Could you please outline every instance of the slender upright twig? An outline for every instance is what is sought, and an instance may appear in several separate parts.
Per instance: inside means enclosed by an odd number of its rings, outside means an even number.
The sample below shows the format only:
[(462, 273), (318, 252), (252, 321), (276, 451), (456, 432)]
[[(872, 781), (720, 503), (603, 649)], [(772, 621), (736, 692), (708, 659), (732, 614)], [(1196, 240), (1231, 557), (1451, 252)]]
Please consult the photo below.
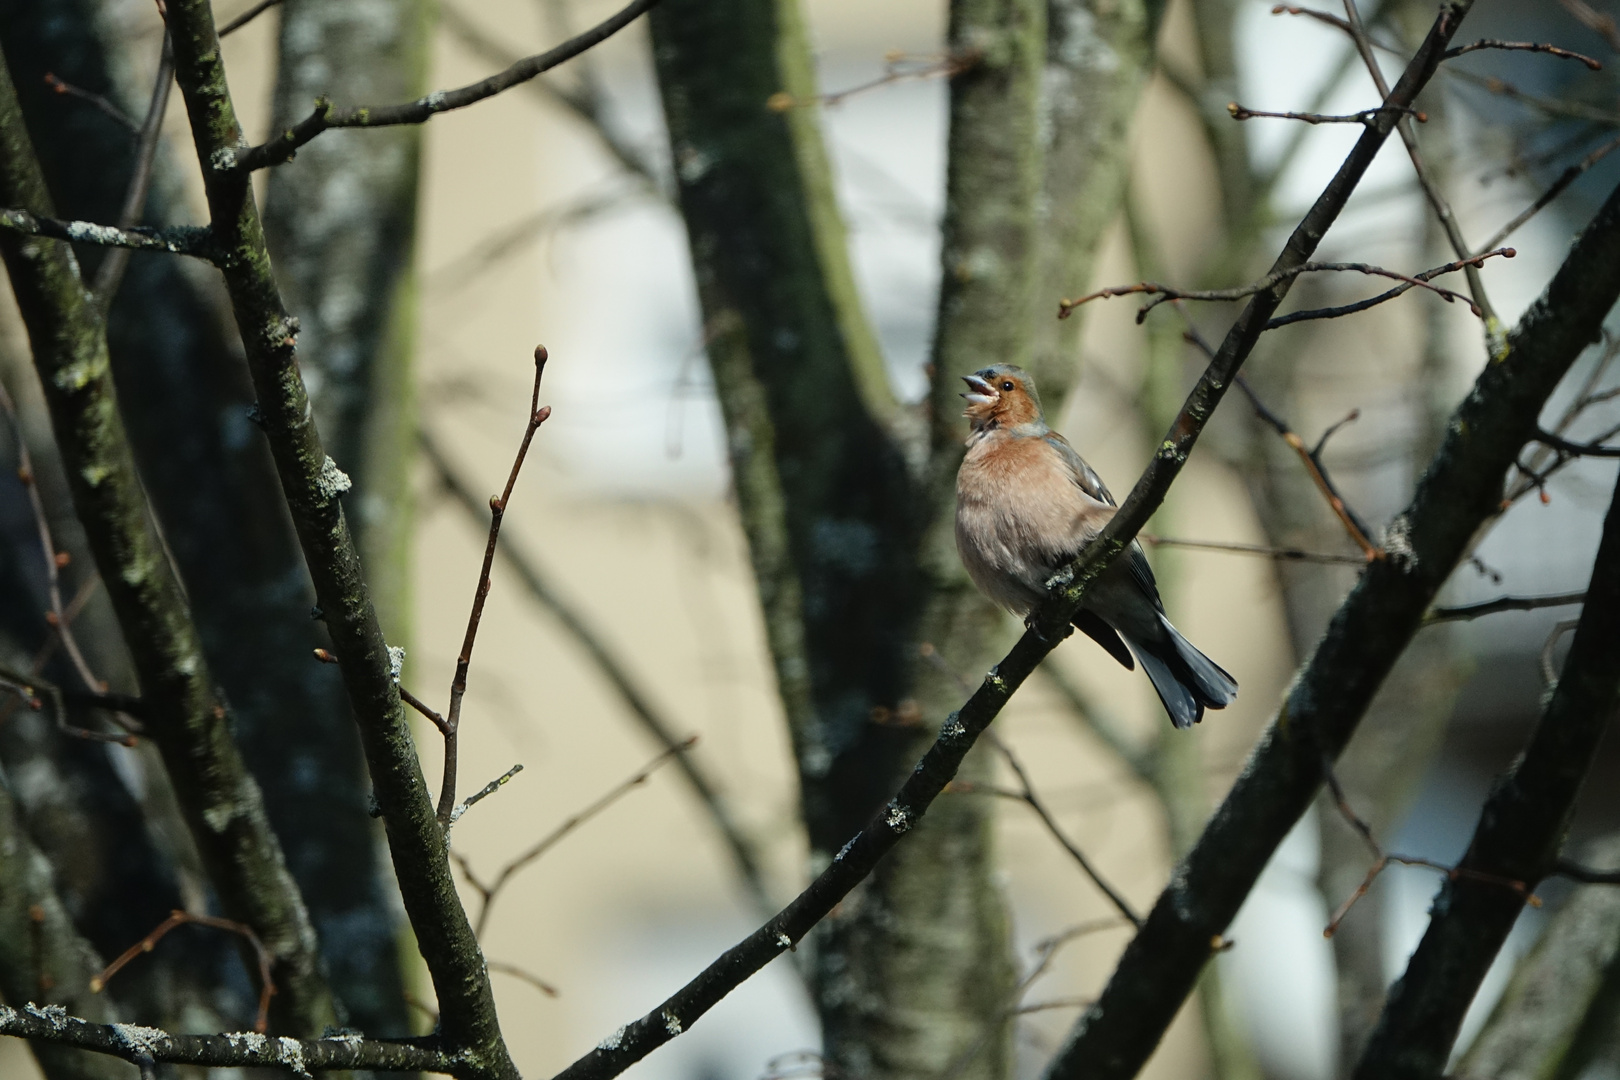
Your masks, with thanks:
[(459, 726), (468, 673), (484, 607), (491, 587), (491, 573), (503, 517), (534, 435), (550, 414), (550, 406), (539, 407), (538, 400), (543, 373), (548, 354), (544, 346), (537, 346), (534, 353), (535, 371), (528, 422), (502, 493), (490, 499), (491, 520), (488, 537), (474, 598), (450, 691), (449, 706), (444, 719), (444, 755), (443, 774), (437, 814), (442, 827), (450, 825), (455, 802)]

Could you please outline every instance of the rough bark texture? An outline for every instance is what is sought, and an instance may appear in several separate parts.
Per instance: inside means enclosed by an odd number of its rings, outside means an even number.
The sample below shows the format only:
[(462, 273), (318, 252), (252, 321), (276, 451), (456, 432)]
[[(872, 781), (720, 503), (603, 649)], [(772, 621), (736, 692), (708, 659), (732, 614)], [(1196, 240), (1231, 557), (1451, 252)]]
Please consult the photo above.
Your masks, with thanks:
[[(800, 772), (805, 819), (816, 864), (823, 865), (868, 819), (921, 748), (915, 718), (942, 715), (921, 688), (941, 681), (931, 669), (919, 678), (915, 646), (922, 594), (915, 553), (929, 500), (883, 427), (892, 403), (850, 276), (813, 100), (816, 90), (797, 4), (670, 2), (652, 14), (655, 54), (716, 381), (729, 434), (733, 473)], [(982, 1047), (967, 1066), (969, 1076), (1001, 1076), (1007, 1059), (999, 1034), (1009, 976), (1001, 900), (989, 883), (989, 808), (977, 800), (950, 800), (880, 870), (816, 938), (815, 981), (830, 1060), (863, 1077), (935, 1075), (971, 1046)], [(1033, 140), (1038, 64), (1022, 68), (1028, 120), (1008, 141)], [(801, 105), (785, 114), (763, 107), (768, 98), (784, 91)], [(980, 655), (953, 655), (942, 638), (930, 636), (955, 663), (970, 671)], [(1004, 289), (1020, 289), (1027, 279), (1017, 269), (997, 277)], [(1026, 33), (1023, 58), (1038, 58), (1039, 38)], [(1038, 178), (1030, 174), (1021, 189), (1032, 198)]]
[[(378, 831), (368, 816), (364, 766), (337, 671), (310, 660), (310, 650), (327, 640), (309, 615), (314, 599), (268, 451), (248, 418), (254, 392), (241, 361), (241, 346), (210, 270), (183, 260), (136, 255), (109, 312), (107, 336), (124, 412), (144, 482), (187, 592), (211, 668), (231, 706), (236, 733), (316, 928), (334, 991), (346, 1012), (344, 1022), (376, 1035), (407, 1031), (398, 961), (398, 919), (382, 863)], [(42, 79), (46, 70), (139, 109), (152, 76), (119, 53), (130, 13), (116, 2), (40, 4), (5, 0), (0, 3), (0, 37), (18, 56), (19, 93), (48, 183), (62, 213), (92, 221), (115, 221), (130, 169), (129, 134), (86, 103), (49, 92)], [(176, 164), (160, 150), (146, 221), (166, 225), (185, 213)], [(152, 13), (143, 5), (137, 14), (148, 24)], [(113, 950), (137, 940), (150, 924)]]
[(1441, 1075), (1470, 1002), (1536, 885), (1553, 870), (1584, 780), (1620, 702), (1620, 505), (1620, 487), (1617, 483), (1574, 639), (1551, 699), (1518, 762), (1498, 781), (1484, 807), (1459, 874), (1447, 877), (1433, 903), (1429, 925), (1403, 976), (1391, 990), (1378, 1025), (1353, 1075), (1358, 1080), (1427, 1078)]
[[(1508, 355), (1490, 365), (1454, 415), (1443, 444), (1406, 511), (1398, 515), (1383, 539), (1390, 556), (1371, 564), (1343, 605), (1197, 846), (1181, 863), (1142, 930), (1129, 946), (1101, 999), (1083, 1017), (1049, 1072), (1053, 1077), (1133, 1075), (1150, 1054), (1209, 955), (1212, 940), (1224, 930), (1277, 845), (1308, 804), (1321, 783), (1324, 762), (1336, 759), (1383, 679), (1419, 626), (1423, 612), (1465, 551), (1476, 529), (1498, 508), (1503, 474), (1531, 434), (1545, 398), (1591, 340), (1620, 291), (1620, 197), (1618, 190), (1583, 234), (1545, 293), (1510, 336)], [(1451, 8), (1437, 25), (1443, 45), (1464, 9)]]
[(178, 85), (184, 98), (208, 202), (211, 228), (222, 251), (221, 268), (258, 397), (259, 413), (361, 735), (378, 808), (385, 822), (396, 879), (439, 1000), (442, 1032), (461, 1057), (463, 1074), (473, 1080), (512, 1080), (517, 1074), (501, 1034), (482, 954), (455, 889), (443, 834), (430, 799), (392, 672), (392, 660), (339, 499), (352, 483), (325, 452), (298, 366), (295, 324), (285, 309), (271, 265), (248, 173), (235, 166), (236, 153), (245, 143), (227, 83), (211, 9), (206, 0), (171, 0), (167, 9)]
[[(277, 1021), (289, 1031), (319, 1031), (334, 1020), (332, 999), (321, 973), (314, 932), (263, 810), (260, 794), (235, 745), (183, 593), (150, 516), (118, 409), (102, 320), (89, 303), (74, 255), (63, 242), (7, 237), (0, 247), (29, 337), (79, 517), (124, 633), (146, 706), (149, 733), (159, 747), (185, 816), (226, 914), (251, 926), (278, 961)], [(49, 216), (53, 209), (7, 73), (0, 74), (0, 203)]]
[(1155, 62), (1154, 42), (1165, 5), (1164, 0), (1048, 0), (1046, 58), (1042, 82), (1041, 131), (1046, 141), (1044, 157), (1032, 316), (1034, 329), (1030, 360), (1048, 416), (1061, 416), (1064, 397), (1079, 375), (1079, 341), (1085, 318), (1084, 308), (1063, 321), (1053, 317), (1059, 299), (1088, 291), (1101, 238), (1119, 211), (1130, 167), (1129, 127)]
[[(0, 776), (0, 997), (12, 1003), (54, 1004), (103, 1024), (116, 1018), (107, 997), (89, 992), (89, 979), (101, 968), (101, 961), (77, 933), (53, 885), (53, 869), (28, 837), (4, 776)], [(35, 1044), (31, 1046), (47, 1080), (135, 1080), (136, 1069), (114, 1058), (65, 1046)]]
[[(395, 644), (405, 644), (409, 622), (410, 529), (412, 518), (409, 475), (416, 440), (412, 368), (416, 293), (414, 260), (422, 130), (413, 124), (384, 130), (332, 130), (301, 149), (296, 159), (270, 173), (265, 206), (266, 236), (288, 307), (299, 320), (303, 371), (328, 451), (355, 483), (346, 503), (379, 616)], [(306, 117), (315, 99), (382, 104), (415, 99), (424, 91), (430, 6), (422, 0), (365, 0), (336, 4), (321, 0), (287, 0), (281, 6), (274, 131)]]
[[(1530, 953), (1520, 963), (1486, 1025), (1459, 1064), (1458, 1075), (1508, 1080), (1549, 1080), (1580, 1075), (1596, 1040), (1583, 1039), (1583, 1029), (1612, 1035), (1614, 1021), (1612, 993), (1620, 976), (1620, 889), (1602, 884), (1582, 886), (1553, 918)], [(1620, 865), (1620, 840), (1613, 838), (1593, 845), (1583, 855), (1588, 865), (1604, 868)]]

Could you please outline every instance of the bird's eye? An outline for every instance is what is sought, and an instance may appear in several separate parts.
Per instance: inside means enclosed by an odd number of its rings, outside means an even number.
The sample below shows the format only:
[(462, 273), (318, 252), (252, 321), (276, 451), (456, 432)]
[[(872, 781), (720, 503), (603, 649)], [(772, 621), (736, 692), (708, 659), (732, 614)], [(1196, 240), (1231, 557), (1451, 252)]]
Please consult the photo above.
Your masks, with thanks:
[(1015, 389), (1015, 385), (1012, 381), (1008, 380), (1001, 383), (1001, 390), (1004, 392), (1010, 392)]

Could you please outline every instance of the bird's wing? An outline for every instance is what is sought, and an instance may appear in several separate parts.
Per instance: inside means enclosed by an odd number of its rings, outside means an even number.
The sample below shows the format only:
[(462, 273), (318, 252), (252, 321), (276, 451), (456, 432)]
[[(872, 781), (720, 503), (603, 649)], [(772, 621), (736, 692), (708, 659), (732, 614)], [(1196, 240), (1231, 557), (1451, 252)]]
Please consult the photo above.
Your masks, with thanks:
[[(1063, 460), (1074, 484), (1090, 497), (1113, 507), (1117, 504), (1098, 474), (1087, 464), (1062, 435), (1050, 431), (1044, 438)], [(1162, 612), (1162, 604), (1153, 572), (1140, 543), (1133, 540), (1130, 550), (1122, 556), (1132, 581)]]
[(1059, 455), (1066, 465), (1072, 482), (1090, 497), (1111, 506), (1117, 505), (1108, 489), (1096, 472), (1087, 464), (1062, 435), (1049, 431), (1043, 438)]

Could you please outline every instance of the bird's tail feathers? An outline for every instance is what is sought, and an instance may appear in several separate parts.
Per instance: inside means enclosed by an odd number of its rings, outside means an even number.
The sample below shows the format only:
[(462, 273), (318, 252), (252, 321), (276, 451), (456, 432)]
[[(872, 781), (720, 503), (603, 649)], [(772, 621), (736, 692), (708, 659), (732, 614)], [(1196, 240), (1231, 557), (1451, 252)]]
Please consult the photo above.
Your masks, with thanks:
[(1201, 720), (1206, 708), (1221, 709), (1235, 699), (1238, 687), (1232, 676), (1202, 653), (1161, 616), (1166, 637), (1150, 646), (1131, 638), (1126, 638), (1150, 680), (1174, 726), (1184, 730)]
[(1149, 678), (1174, 726), (1179, 729), (1185, 729), (1202, 719), (1205, 706), (1177, 676), (1165, 659), (1138, 647), (1135, 651), (1145, 673)]
[(1194, 691), (1208, 707), (1219, 709), (1233, 701), (1237, 695), (1238, 685), (1233, 677), (1194, 646), (1161, 615), (1161, 622), (1175, 648), (1176, 652), (1192, 682)]

